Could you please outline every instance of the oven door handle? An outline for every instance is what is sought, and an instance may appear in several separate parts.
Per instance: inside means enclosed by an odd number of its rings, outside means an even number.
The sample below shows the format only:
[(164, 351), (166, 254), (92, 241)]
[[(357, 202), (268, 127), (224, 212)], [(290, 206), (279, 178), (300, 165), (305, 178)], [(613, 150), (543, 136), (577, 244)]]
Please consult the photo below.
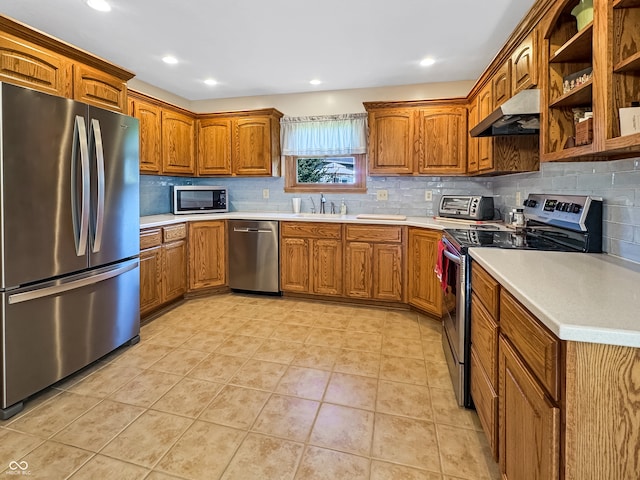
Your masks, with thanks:
[(459, 265), (461, 264), (461, 260), (459, 256), (453, 254), (445, 250), (444, 249), (443, 253), (445, 256), (446, 257), (453, 262)]

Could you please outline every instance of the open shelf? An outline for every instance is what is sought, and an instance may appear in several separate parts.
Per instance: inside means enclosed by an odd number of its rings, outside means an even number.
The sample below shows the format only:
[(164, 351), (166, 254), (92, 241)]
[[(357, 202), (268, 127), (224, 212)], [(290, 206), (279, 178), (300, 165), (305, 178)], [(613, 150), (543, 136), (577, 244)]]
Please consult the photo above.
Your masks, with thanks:
[(640, 7), (640, 0), (614, 0), (613, 4), (613, 8), (623, 8)]
[(606, 142), (605, 150), (612, 153), (625, 152), (625, 151), (634, 152), (640, 152), (640, 133), (635, 133), (633, 134), (607, 139)]
[(588, 144), (581, 146), (567, 148), (556, 152), (543, 153), (541, 160), (544, 162), (570, 160), (576, 157), (589, 156), (593, 154), (593, 144)]
[(550, 103), (549, 107), (559, 108), (560, 107), (579, 107), (590, 106), (592, 103), (592, 88), (593, 80), (591, 79), (583, 84), (573, 89)]
[(574, 62), (591, 62), (592, 60), (593, 21), (591, 22), (577, 33), (556, 51), (550, 59), (549, 63)]
[(614, 66), (614, 73), (630, 72), (634, 72), (635, 71), (640, 72), (640, 52), (636, 52), (636, 53), (625, 59)]

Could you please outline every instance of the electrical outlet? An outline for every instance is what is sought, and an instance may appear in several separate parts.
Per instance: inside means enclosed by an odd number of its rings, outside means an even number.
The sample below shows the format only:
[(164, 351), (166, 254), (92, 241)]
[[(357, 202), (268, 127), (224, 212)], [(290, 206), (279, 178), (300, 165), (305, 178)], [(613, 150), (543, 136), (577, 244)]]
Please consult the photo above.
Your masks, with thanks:
[(263, 189), (263, 199), (269, 199), (270, 193), (269, 189)]
[(522, 205), (521, 191), (517, 191), (515, 195), (515, 202), (518, 206)]
[(425, 201), (431, 201), (433, 200), (432, 191), (430, 190), (426, 190), (425, 193)]
[(377, 201), (384, 201), (388, 200), (388, 191), (386, 190), (379, 190), (377, 191), (377, 195), (376, 197)]

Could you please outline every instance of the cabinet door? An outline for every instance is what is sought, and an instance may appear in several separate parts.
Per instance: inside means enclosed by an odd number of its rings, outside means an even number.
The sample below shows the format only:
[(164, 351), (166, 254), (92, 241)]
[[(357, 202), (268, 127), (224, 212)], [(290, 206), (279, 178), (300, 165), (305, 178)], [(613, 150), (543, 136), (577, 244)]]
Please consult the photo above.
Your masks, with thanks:
[(159, 173), (161, 169), (161, 108), (151, 103), (141, 100), (135, 99), (131, 102), (134, 108), (129, 113), (139, 120), (139, 143), (140, 173)]
[(203, 119), (198, 121), (198, 146), (197, 165), (198, 175), (231, 175), (232, 171), (231, 163), (232, 147), (232, 121), (229, 119)]
[(373, 277), (372, 262), (373, 248), (372, 244), (363, 242), (347, 242), (346, 247), (345, 284), (345, 293), (347, 297), (366, 298), (371, 298), (372, 294), (372, 285)]
[(427, 174), (460, 174), (466, 172), (467, 152), (467, 110), (463, 107), (457, 108), (432, 108), (420, 110), (419, 139), (418, 156), (419, 160), (417, 172)]
[(143, 315), (162, 304), (162, 246), (146, 249), (140, 251), (140, 313)]
[(414, 111), (407, 109), (389, 109), (370, 112), (369, 117), (369, 174), (413, 174), (414, 138)]
[(194, 119), (187, 115), (171, 110), (162, 110), (162, 167), (163, 173), (176, 174), (195, 175), (194, 134)]
[(537, 30), (534, 30), (516, 49), (512, 55), (511, 59), (512, 65), (511, 77), (512, 93), (514, 95), (520, 91), (530, 88), (537, 85), (538, 76), (537, 71), (538, 64), (536, 55), (537, 49)]
[(272, 169), (272, 165), (270, 135), (270, 120), (267, 118), (242, 118), (234, 121), (235, 125), (233, 130), (235, 135), (233, 153), (233, 173), (237, 175), (271, 175)]
[(509, 58), (494, 75), (491, 82), (492, 88), (492, 92), (493, 108), (494, 110), (511, 97), (511, 62)]
[(500, 466), (504, 480), (555, 480), (559, 479), (560, 421), (560, 410), (550, 400), (507, 341), (501, 338), (499, 349), (499, 445)]
[(309, 293), (309, 266), (310, 262), (309, 251), (309, 239), (305, 238), (282, 238), (280, 246), (281, 276), (281, 287), (282, 291), (305, 293)]
[(385, 301), (400, 302), (403, 300), (403, 270), (402, 246), (397, 244), (373, 244), (373, 269), (372, 298)]
[(439, 317), (443, 314), (443, 308), (442, 302), (443, 296), (439, 281), (436, 276), (434, 270), (437, 261), (438, 243), (441, 233), (410, 228), (409, 233), (408, 260), (409, 277), (408, 300), (409, 304)]
[(173, 299), (181, 297), (186, 291), (186, 242), (183, 240), (163, 245), (163, 277), (162, 281), (163, 295), (163, 301), (166, 302)]
[[(467, 174), (473, 174), (478, 172), (478, 153), (479, 145), (478, 138), (472, 137), (467, 131), (467, 140), (468, 144), (467, 155)], [(468, 107), (468, 131), (479, 122), (477, 100), (474, 98), (470, 103)]]
[(312, 292), (316, 294), (327, 295), (342, 295), (342, 243), (340, 240), (322, 239), (315, 239), (313, 243), (312, 272)]
[(60, 96), (70, 97), (72, 93), (72, 61), (36, 45), (32, 45), (28, 42), (0, 31), (0, 80), (10, 83), (31, 88), (47, 93)]
[[(493, 153), (492, 149), (493, 145), (493, 139), (490, 137), (482, 137), (478, 139), (478, 165), (479, 171), (490, 170), (493, 166)], [(488, 83), (480, 92), (478, 96), (478, 121), (482, 120), (492, 112), (493, 101), (491, 91), (491, 83)]]
[(194, 222), (189, 225), (188, 254), (189, 278), (189, 290), (195, 290), (204, 288), (224, 286), (226, 282), (226, 264), (225, 221), (205, 221), (203, 222)]
[(105, 73), (100, 70), (81, 64), (76, 63), (73, 68), (74, 72), (73, 99), (80, 101), (99, 107), (123, 113), (127, 111), (127, 89), (126, 82)]

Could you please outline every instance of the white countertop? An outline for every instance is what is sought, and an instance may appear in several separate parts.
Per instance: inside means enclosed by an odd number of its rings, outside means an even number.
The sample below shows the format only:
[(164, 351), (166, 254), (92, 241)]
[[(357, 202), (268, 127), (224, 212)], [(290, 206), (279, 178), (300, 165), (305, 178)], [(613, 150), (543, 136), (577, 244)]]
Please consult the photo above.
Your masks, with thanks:
[(263, 220), (296, 221), (348, 223), (395, 225), (403, 225), (428, 228), (441, 230), (447, 228), (464, 228), (474, 222), (447, 221), (436, 219), (432, 217), (408, 217), (404, 220), (362, 219), (358, 219), (356, 215), (334, 215), (326, 216), (318, 214), (312, 216), (289, 213), (267, 212), (230, 212), (226, 213), (181, 215), (165, 214), (140, 217), (140, 227), (145, 228), (163, 226), (183, 222), (230, 219)]
[(533, 314), (562, 340), (640, 347), (640, 265), (604, 254), (593, 254), (500, 249), (494, 248), (470, 248), (471, 258), (482, 266)]

